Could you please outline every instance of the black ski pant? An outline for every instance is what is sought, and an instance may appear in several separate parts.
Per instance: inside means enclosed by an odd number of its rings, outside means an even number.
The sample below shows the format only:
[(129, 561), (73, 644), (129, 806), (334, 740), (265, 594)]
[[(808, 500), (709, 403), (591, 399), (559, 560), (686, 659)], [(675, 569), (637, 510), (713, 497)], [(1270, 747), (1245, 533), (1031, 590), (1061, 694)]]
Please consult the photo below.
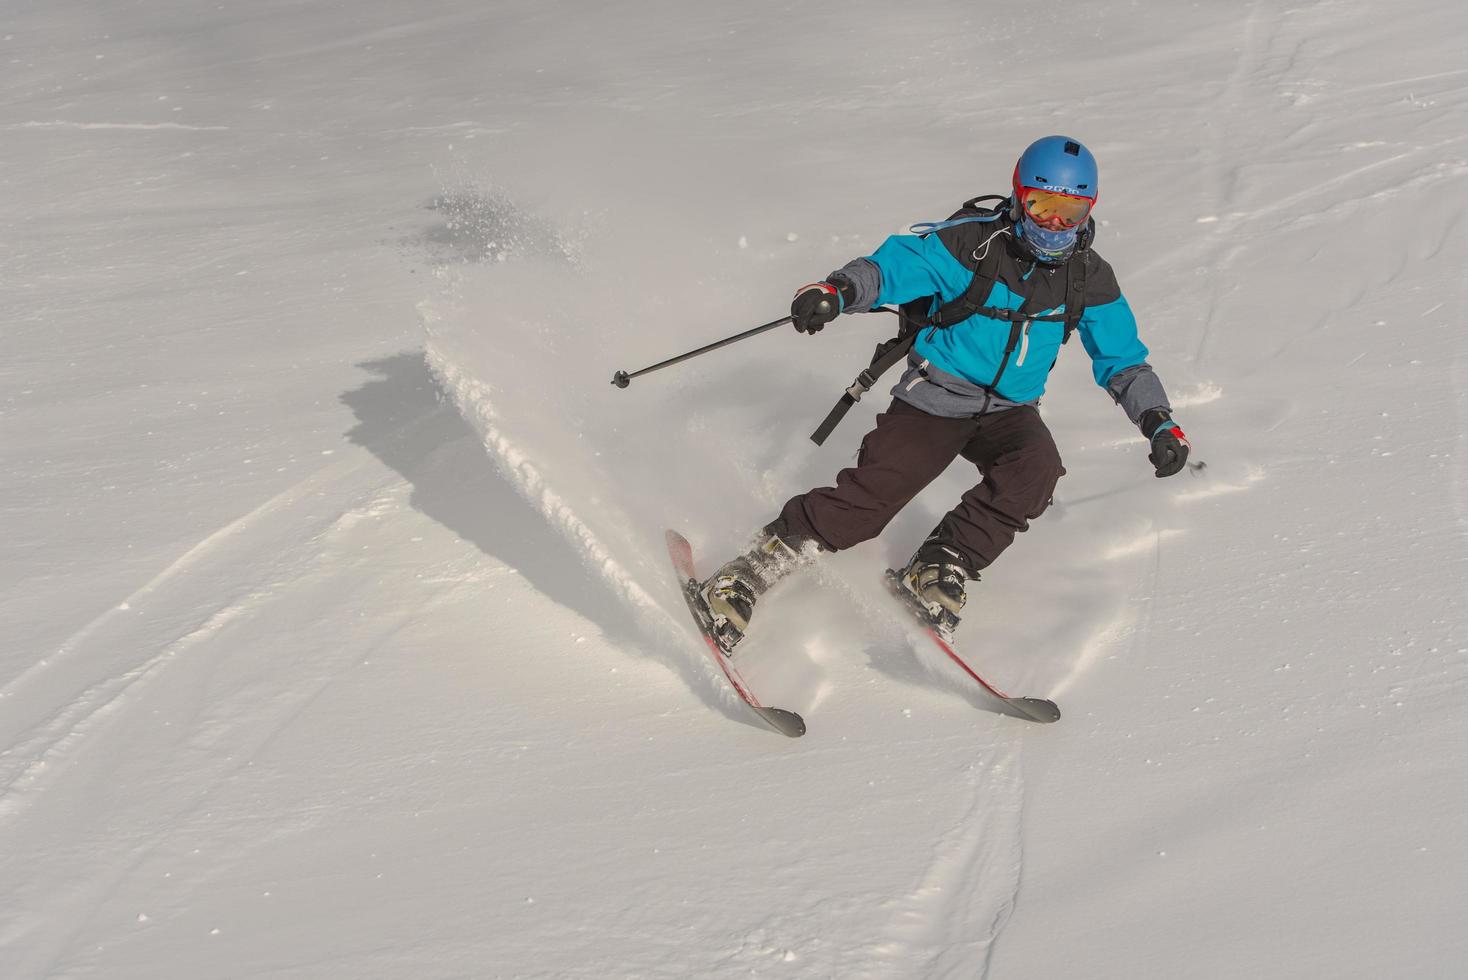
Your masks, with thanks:
[(877, 536), (903, 507), (959, 456), (977, 466), (983, 480), (964, 494), (957, 506), (946, 514), (922, 546), (924, 557), (945, 545), (958, 553), (975, 573), (991, 564), (1051, 501), (1055, 485), (1065, 471), (1053, 438), (1036, 408), (1029, 406), (1006, 409), (974, 418), (938, 417), (895, 399), (862, 441), (856, 466), (839, 471), (835, 487), (817, 488), (788, 500), (779, 518), (793, 539), (812, 538), (831, 550), (842, 550)]

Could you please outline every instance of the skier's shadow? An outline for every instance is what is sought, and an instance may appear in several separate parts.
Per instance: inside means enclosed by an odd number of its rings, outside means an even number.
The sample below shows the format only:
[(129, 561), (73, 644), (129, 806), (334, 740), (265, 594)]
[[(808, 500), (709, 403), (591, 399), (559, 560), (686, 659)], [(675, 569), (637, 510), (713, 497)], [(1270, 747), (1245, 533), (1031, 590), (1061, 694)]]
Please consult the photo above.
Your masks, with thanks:
[[(484, 553), (517, 570), (534, 589), (600, 627), (607, 640), (625, 651), (637, 651), (673, 669), (702, 702), (746, 726), (763, 730), (764, 724), (724, 696), (699, 665), (660, 642), (649, 644), (649, 631), (606, 582), (584, 565), (581, 556), (499, 472), (474, 430), (465, 422), (432, 375), (421, 352), (412, 351), (358, 364), (373, 377), (339, 397), (358, 419), (346, 438), (371, 452), (412, 484), (411, 505)], [(993, 700), (945, 680), (920, 662), (896, 628), (888, 628), (862, 646), (872, 668), (902, 684), (954, 692), (982, 709), (996, 710)], [(900, 565), (936, 518), (936, 501), (930, 506), (911, 506), (888, 530), (870, 573), (878, 576), (882, 565)]]
[(356, 415), (358, 424), (347, 433), (347, 439), (369, 450), (412, 484), (411, 504), (467, 542), (518, 571), (534, 588), (603, 628), (612, 639), (625, 639), (637, 633), (635, 620), (607, 586), (589, 572), (564, 540), (549, 530), (540, 514), (500, 475), (477, 436), (439, 387), (420, 352), (406, 352), (357, 365), (376, 377), (339, 397)]
[[(363, 446), (411, 483), (411, 505), (484, 553), (517, 570), (533, 588), (600, 627), (608, 641), (626, 651), (646, 651), (649, 632), (604, 580), (589, 570), (571, 547), (498, 471), (480, 440), (439, 386), (421, 352), (405, 352), (357, 365), (374, 376), (359, 387), (343, 393), (339, 399), (354, 412), (359, 423), (346, 434), (351, 442)], [(669, 655), (656, 659), (677, 671), (700, 698), (742, 721), (749, 720), (722, 701), (704, 676), (684, 657)]]

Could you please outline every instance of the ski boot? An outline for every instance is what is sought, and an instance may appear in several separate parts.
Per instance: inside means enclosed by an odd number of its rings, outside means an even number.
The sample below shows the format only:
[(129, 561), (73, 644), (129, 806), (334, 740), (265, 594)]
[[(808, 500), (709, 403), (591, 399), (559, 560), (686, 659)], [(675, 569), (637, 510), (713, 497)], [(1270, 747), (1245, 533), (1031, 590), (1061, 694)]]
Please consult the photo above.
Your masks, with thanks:
[(772, 585), (810, 560), (800, 549), (798, 540), (786, 540), (784, 524), (777, 521), (762, 530), (748, 550), (723, 565), (699, 588), (699, 596), (708, 611), (717, 641), (727, 656), (745, 635), (756, 602)]
[(946, 639), (950, 639), (960, 622), (959, 615), (965, 603), (965, 586), (968, 581), (978, 579), (978, 574), (969, 570), (962, 558), (953, 550), (945, 546), (921, 548), (901, 572), (895, 574), (902, 598), (922, 612), (930, 625)]

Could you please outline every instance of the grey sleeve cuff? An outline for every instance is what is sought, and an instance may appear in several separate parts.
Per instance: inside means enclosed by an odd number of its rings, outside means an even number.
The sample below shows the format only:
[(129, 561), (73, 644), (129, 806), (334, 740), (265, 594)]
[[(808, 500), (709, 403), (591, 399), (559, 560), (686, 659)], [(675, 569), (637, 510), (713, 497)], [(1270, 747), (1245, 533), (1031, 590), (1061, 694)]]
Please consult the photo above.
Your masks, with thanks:
[(868, 312), (874, 304), (881, 288), (881, 271), (875, 264), (863, 257), (853, 260), (831, 274), (829, 278), (840, 277), (851, 283), (855, 291), (855, 300), (846, 303), (843, 313)]
[(1152, 409), (1163, 409), (1170, 412), (1171, 408), (1165, 390), (1150, 365), (1144, 362), (1116, 373), (1108, 382), (1107, 389), (1114, 399), (1123, 409), (1133, 424), (1139, 425), (1143, 414)]

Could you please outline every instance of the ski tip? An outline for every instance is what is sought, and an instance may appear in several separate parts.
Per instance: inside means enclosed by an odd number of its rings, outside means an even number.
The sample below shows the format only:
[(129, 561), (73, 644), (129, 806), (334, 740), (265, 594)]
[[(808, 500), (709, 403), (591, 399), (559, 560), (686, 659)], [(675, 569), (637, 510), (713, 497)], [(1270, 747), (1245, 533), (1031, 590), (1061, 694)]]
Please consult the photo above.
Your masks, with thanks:
[(795, 712), (778, 708), (760, 707), (755, 709), (770, 726), (782, 734), (793, 738), (803, 736), (806, 732), (806, 725), (801, 716)]
[(1041, 723), (1052, 723), (1060, 719), (1061, 713), (1055, 702), (1045, 699), (1029, 697), (1016, 697), (1007, 699), (1007, 703), (1030, 720)]

